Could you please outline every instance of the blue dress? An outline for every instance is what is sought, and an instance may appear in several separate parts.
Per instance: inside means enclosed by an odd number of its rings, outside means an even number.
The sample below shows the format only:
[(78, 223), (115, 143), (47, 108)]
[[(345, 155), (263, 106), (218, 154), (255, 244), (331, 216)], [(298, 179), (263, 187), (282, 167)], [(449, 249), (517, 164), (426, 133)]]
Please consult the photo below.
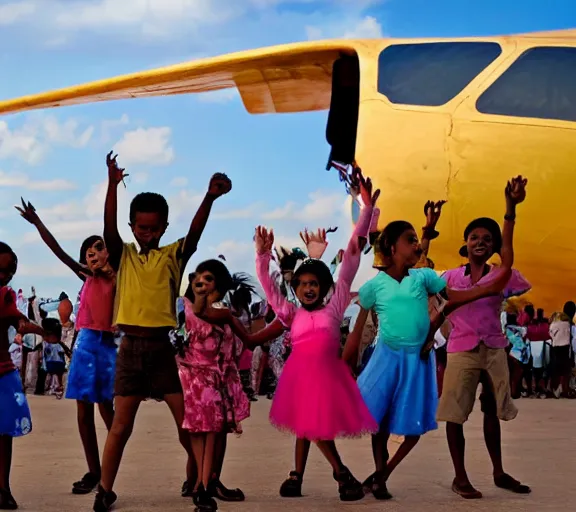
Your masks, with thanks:
[(446, 288), (446, 282), (430, 268), (410, 269), (409, 275), (399, 282), (382, 272), (362, 286), (359, 292), (360, 305), (365, 309), (374, 309), (378, 315), (379, 337), (371, 357), (358, 379), (358, 385), (365, 403), (383, 431), (402, 436), (416, 436), (437, 429), (436, 414), (438, 400), (435, 357), (432, 352), (426, 362), (420, 358), (420, 352), (428, 334), (430, 323), (428, 308), (428, 297)]

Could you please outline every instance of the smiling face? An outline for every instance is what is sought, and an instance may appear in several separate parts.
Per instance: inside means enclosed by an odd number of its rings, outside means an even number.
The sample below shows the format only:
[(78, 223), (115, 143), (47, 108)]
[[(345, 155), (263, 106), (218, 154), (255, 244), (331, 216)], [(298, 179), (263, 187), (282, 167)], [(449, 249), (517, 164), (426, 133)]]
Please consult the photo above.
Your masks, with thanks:
[(494, 252), (494, 242), (492, 234), (488, 229), (479, 227), (471, 231), (466, 241), (467, 250), (469, 259), (471, 259), (479, 263), (484, 263), (490, 259)]
[(312, 305), (318, 302), (320, 295), (320, 284), (316, 275), (309, 273), (302, 273), (298, 279), (298, 285), (296, 288), (295, 292), (298, 299), (303, 305)]
[(102, 271), (108, 266), (108, 260), (109, 256), (103, 240), (98, 240), (91, 246), (87, 249), (85, 255), (86, 259), (86, 263), (89, 269), (94, 273)]
[(422, 254), (422, 249), (417, 235), (414, 229), (406, 229), (400, 236), (392, 248), (392, 258), (406, 267), (414, 267), (418, 262)]
[(145, 250), (157, 249), (161, 238), (165, 232), (168, 225), (164, 217), (159, 212), (135, 212), (134, 220), (130, 225), (133, 234), (136, 240), (142, 249)]

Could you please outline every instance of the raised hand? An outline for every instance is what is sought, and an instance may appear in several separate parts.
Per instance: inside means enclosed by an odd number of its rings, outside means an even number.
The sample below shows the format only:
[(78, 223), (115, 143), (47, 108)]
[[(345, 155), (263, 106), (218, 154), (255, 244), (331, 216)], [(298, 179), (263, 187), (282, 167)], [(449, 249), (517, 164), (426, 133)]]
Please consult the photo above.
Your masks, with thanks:
[(380, 196), (380, 191), (379, 189), (373, 192), (373, 186), (370, 178), (365, 178), (362, 173), (361, 169), (359, 167), (355, 167), (353, 173), (353, 182), (358, 183), (358, 186), (363, 205), (370, 205), (375, 206), (379, 196)]
[(258, 226), (256, 230), (255, 239), (254, 237), (257, 252), (260, 254), (264, 254), (272, 251), (274, 243), (274, 235), (273, 230), (268, 231), (264, 226)]
[(320, 259), (324, 253), (328, 245), (328, 242), (326, 237), (327, 231), (324, 229), (318, 229), (316, 233), (309, 232), (306, 228), (304, 232), (300, 232), (300, 236), (306, 247), (309, 257), (315, 259)]
[(226, 174), (221, 173), (217, 173), (212, 176), (209, 185), (208, 195), (215, 199), (230, 192), (232, 188), (232, 183)]
[(108, 170), (109, 180), (113, 183), (117, 185), (122, 182), (126, 188), (124, 180), (129, 174), (124, 173), (125, 169), (118, 166), (117, 159), (118, 155), (114, 155), (114, 151), (110, 151), (107, 155), (106, 160)]
[(33, 205), (29, 202), (25, 202), (23, 198), (21, 198), (21, 206), (15, 206), (15, 207), (23, 218), (33, 225), (37, 226), (40, 222), (40, 219)]
[(525, 200), (526, 196), (526, 188), (528, 180), (519, 175), (508, 182), (505, 189), (505, 195), (507, 204), (511, 206), (515, 206), (521, 203)]
[(437, 202), (431, 201), (426, 201), (424, 208), (424, 213), (426, 217), (426, 222), (425, 229), (429, 229), (434, 230), (440, 218), (441, 214), (442, 208), (446, 203), (448, 201), (442, 200)]

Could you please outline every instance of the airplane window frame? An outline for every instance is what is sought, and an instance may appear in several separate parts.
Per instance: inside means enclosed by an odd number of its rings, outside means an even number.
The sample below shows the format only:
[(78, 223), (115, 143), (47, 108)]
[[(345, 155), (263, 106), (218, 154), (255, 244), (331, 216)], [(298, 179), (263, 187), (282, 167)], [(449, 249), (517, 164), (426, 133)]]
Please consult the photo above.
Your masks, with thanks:
[[(570, 116), (563, 116), (558, 114), (567, 113), (564, 109), (557, 107), (553, 110), (558, 113), (550, 115), (549, 101), (543, 106), (539, 106), (537, 101), (527, 99), (520, 107), (512, 105), (489, 105), (489, 100), (500, 93), (506, 88), (515, 87), (514, 101), (518, 103), (518, 82), (526, 88), (534, 86), (535, 82), (527, 79), (526, 74), (522, 80), (515, 78), (516, 82), (509, 83), (511, 73), (526, 73), (525, 65), (534, 65), (534, 55), (537, 59), (542, 57), (542, 52), (552, 53), (568, 52), (573, 54), (574, 64), (576, 70), (576, 47), (556, 45), (540, 45), (526, 49), (481, 93), (475, 102), (475, 107), (478, 112), (484, 115), (497, 116), (502, 118), (533, 119), (543, 121), (576, 122), (576, 71), (573, 71), (575, 80), (574, 86), (567, 85), (565, 91), (573, 90), (574, 100)], [(532, 76), (544, 79), (548, 77), (541, 69), (533, 72)], [(542, 111), (548, 107), (548, 114)], [(545, 84), (540, 86), (545, 89)], [(570, 68), (569, 64), (566, 69)]]
[[(497, 41), (450, 41), (392, 44), (382, 49), (378, 57), (377, 82), (377, 91), (385, 97), (393, 106), (426, 107), (440, 107), (447, 104), (462, 93), (476, 78), (503, 55), (503, 47)], [(445, 51), (449, 47), (485, 48), (493, 50), (482, 63), (468, 73), (464, 74), (452, 84), (448, 94), (438, 95), (433, 102), (429, 97), (424, 100), (416, 100), (414, 96), (423, 90), (409, 93), (404, 85), (392, 87), (388, 84), (384, 83), (383, 74), (386, 68), (386, 60), (392, 52), (404, 53), (419, 48), (425, 48), (429, 50), (432, 46)], [(447, 67), (458, 68), (462, 61), (469, 62), (471, 51), (464, 56), (457, 60), (460, 62), (451, 62)], [(438, 89), (429, 86), (425, 89), (438, 93)], [(400, 55), (392, 55), (398, 61)], [(430, 80), (420, 81), (429, 84)], [(408, 94), (412, 94), (412, 98), (407, 98)], [(411, 77), (412, 83), (417, 79)], [(414, 60), (421, 60), (421, 56)], [(430, 72), (428, 78), (433, 77)], [(390, 60), (387, 65), (390, 66)]]

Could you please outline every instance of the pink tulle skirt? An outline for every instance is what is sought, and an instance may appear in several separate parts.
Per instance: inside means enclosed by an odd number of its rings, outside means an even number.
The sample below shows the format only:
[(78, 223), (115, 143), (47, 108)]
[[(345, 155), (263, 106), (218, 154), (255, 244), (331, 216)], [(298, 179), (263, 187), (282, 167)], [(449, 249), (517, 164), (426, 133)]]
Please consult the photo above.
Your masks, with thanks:
[(357, 437), (364, 434), (378, 432), (378, 426), (365, 404), (356, 383), (348, 366), (339, 356), (337, 350), (318, 350), (318, 346), (309, 351), (309, 342), (295, 345), (292, 352), (285, 365), (275, 393), (270, 413), (270, 420), (273, 426), (281, 430), (290, 432), (301, 438), (305, 438), (312, 441), (333, 440), (339, 437)]

